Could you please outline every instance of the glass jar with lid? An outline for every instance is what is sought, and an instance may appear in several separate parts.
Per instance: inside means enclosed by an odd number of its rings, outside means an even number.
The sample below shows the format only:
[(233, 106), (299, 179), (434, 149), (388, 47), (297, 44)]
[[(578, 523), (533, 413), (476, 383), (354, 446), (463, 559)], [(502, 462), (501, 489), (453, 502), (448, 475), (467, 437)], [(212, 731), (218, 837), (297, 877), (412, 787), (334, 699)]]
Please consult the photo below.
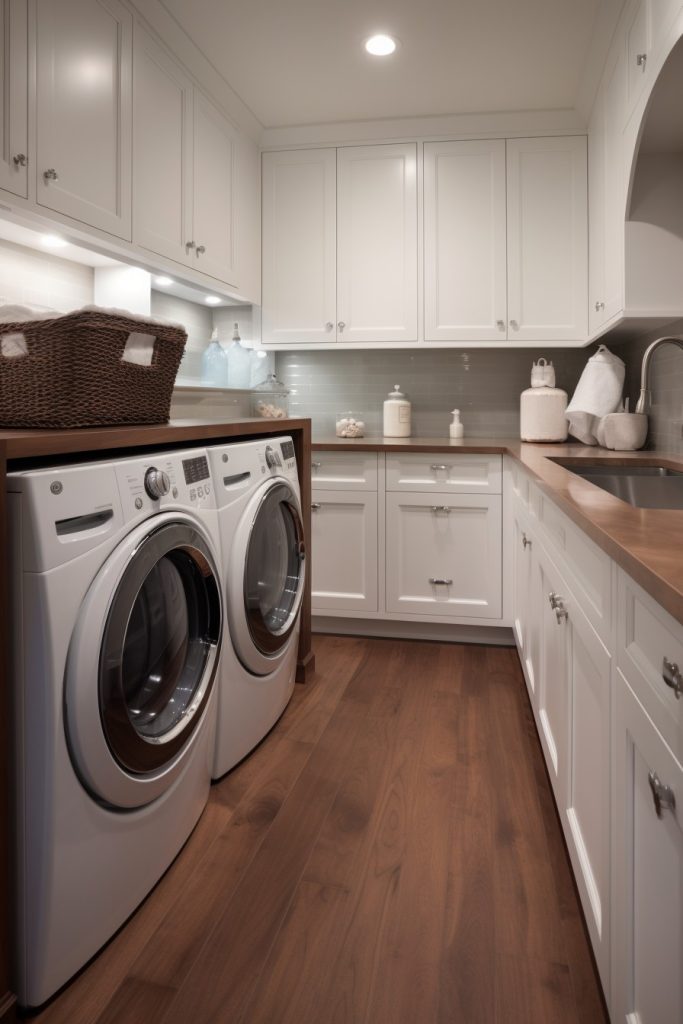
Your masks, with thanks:
[(254, 390), (252, 401), (252, 411), (254, 416), (262, 418), (277, 419), (288, 417), (289, 408), (289, 391), (283, 383), (277, 379), (275, 374), (271, 373), (265, 382), (257, 386)]

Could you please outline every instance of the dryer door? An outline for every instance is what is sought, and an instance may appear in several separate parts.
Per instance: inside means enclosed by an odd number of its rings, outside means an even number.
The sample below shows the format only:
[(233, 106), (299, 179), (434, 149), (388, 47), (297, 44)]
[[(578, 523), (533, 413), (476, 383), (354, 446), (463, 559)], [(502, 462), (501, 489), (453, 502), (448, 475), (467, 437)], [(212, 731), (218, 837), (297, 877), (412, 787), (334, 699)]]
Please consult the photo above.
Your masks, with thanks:
[(247, 509), (235, 537), (229, 577), (231, 636), (239, 657), (247, 669), (257, 675), (265, 675), (275, 670), (298, 627), (298, 619), (305, 583), (305, 545), (299, 498), (286, 480), (277, 478), (270, 481), (254, 496)]
[(221, 629), (221, 610), (217, 570), (210, 544), (202, 529), (190, 519), (166, 513), (130, 534), (108, 561), (90, 589), (70, 650), (66, 690), (68, 736), (78, 771), (88, 788), (113, 806), (138, 806), (155, 798), (172, 783), (183, 760), (183, 755), (199, 726), (212, 691)]

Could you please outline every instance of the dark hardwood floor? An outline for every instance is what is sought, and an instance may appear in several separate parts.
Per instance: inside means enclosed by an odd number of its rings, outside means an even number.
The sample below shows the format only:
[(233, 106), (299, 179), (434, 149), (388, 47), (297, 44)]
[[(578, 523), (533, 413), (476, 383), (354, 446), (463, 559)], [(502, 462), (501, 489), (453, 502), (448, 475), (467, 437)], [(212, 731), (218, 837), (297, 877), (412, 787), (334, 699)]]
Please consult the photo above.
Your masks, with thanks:
[(600, 1024), (606, 1017), (516, 653), (510, 649), (329, 637), (315, 639), (318, 671), (308, 685), (298, 688), (285, 715), (257, 751), (213, 789), (207, 810), (179, 858), (129, 923), (90, 966), (35, 1020), (40, 1024), (392, 1024)]

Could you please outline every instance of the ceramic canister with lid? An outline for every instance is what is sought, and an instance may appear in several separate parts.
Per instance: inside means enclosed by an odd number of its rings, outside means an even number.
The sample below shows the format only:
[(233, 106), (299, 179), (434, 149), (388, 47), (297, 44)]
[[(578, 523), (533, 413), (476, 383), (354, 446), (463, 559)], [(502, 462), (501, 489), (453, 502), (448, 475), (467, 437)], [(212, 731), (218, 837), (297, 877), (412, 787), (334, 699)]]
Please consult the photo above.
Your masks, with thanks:
[(396, 384), (383, 406), (383, 432), (385, 437), (407, 437), (411, 435), (411, 403), (400, 390), (400, 386)]
[(568, 422), (565, 414), (568, 401), (567, 393), (562, 389), (548, 385), (555, 382), (554, 368), (542, 358), (532, 369), (531, 387), (522, 393), (520, 403), (520, 436), (523, 441), (534, 442), (561, 442), (566, 440), (568, 435)]

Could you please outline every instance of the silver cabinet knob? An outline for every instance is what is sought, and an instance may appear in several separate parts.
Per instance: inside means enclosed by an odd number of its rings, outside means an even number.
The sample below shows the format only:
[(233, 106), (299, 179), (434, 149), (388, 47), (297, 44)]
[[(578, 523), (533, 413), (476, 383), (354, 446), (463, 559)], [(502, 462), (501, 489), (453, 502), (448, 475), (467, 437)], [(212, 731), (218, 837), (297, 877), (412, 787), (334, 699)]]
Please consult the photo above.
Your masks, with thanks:
[(196, 247), (196, 243), (193, 241), (189, 241), (185, 243), (185, 247), (188, 252)]
[(553, 610), (557, 607), (558, 597), (555, 592), (551, 592), (548, 596), (550, 606)]
[(444, 464), (431, 464), (430, 468), (434, 471), (448, 471), (448, 466)]
[(647, 53), (640, 53), (636, 55), (636, 62), (637, 66), (641, 68), (644, 72), (646, 66), (647, 60)]
[(329, 321), (325, 323), (325, 328), (328, 332), (332, 330), (334, 326), (334, 322), (330, 321)]
[(496, 325), (500, 330), (504, 330), (506, 325), (505, 326), (505, 321), (501, 319), (497, 319), (499, 320), (496, 320)]
[(449, 586), (453, 584), (453, 579), (437, 578), (429, 578), (429, 583), (432, 585), (440, 585)]
[(671, 787), (663, 783), (655, 771), (648, 772), (648, 781), (652, 792), (655, 809), (658, 818), (663, 818), (663, 809), (667, 809), (674, 813), (676, 806), (675, 795)]
[(170, 492), (170, 480), (168, 475), (164, 472), (152, 466), (146, 471), (144, 479), (144, 486), (147, 493), (152, 500), (158, 500)]
[(320, 461), (312, 461), (311, 464), (312, 468), (315, 469), (321, 468), (322, 464)]
[(532, 546), (532, 541), (527, 537), (525, 533), (523, 533), (522, 536), (522, 544), (524, 549), (525, 549)]
[(598, 312), (605, 309), (605, 302), (598, 300), (597, 299), (594, 305), (595, 307), (595, 311)]
[(311, 509), (314, 510), (319, 510), (321, 507), (321, 503), (317, 502), (313, 502), (315, 503), (311, 503)]
[(515, 319), (510, 319), (509, 323), (511, 327), (515, 330), (517, 330), (519, 326), (518, 321)]
[(449, 514), (451, 510), (450, 506), (440, 505), (431, 505), (431, 511), (435, 514), (442, 513)]
[(338, 320), (337, 326), (340, 331), (343, 331), (346, 326), (346, 324), (344, 321), (340, 320), (339, 322)]
[(27, 158), (25, 154), (21, 153), (14, 155), (13, 160), (15, 167), (20, 167), (18, 166), (25, 167), (27, 164)]
[(50, 180), (54, 181), (58, 181), (58, 174), (54, 168), (50, 168), (44, 171), (43, 176), (46, 181)]
[(677, 664), (672, 662), (665, 656), (663, 659), (662, 676), (664, 683), (673, 690), (677, 699), (679, 699), (683, 693), (683, 676)]
[(196, 247), (196, 255), (198, 256), (202, 255), (206, 252), (206, 248), (204, 245), (200, 245)]

